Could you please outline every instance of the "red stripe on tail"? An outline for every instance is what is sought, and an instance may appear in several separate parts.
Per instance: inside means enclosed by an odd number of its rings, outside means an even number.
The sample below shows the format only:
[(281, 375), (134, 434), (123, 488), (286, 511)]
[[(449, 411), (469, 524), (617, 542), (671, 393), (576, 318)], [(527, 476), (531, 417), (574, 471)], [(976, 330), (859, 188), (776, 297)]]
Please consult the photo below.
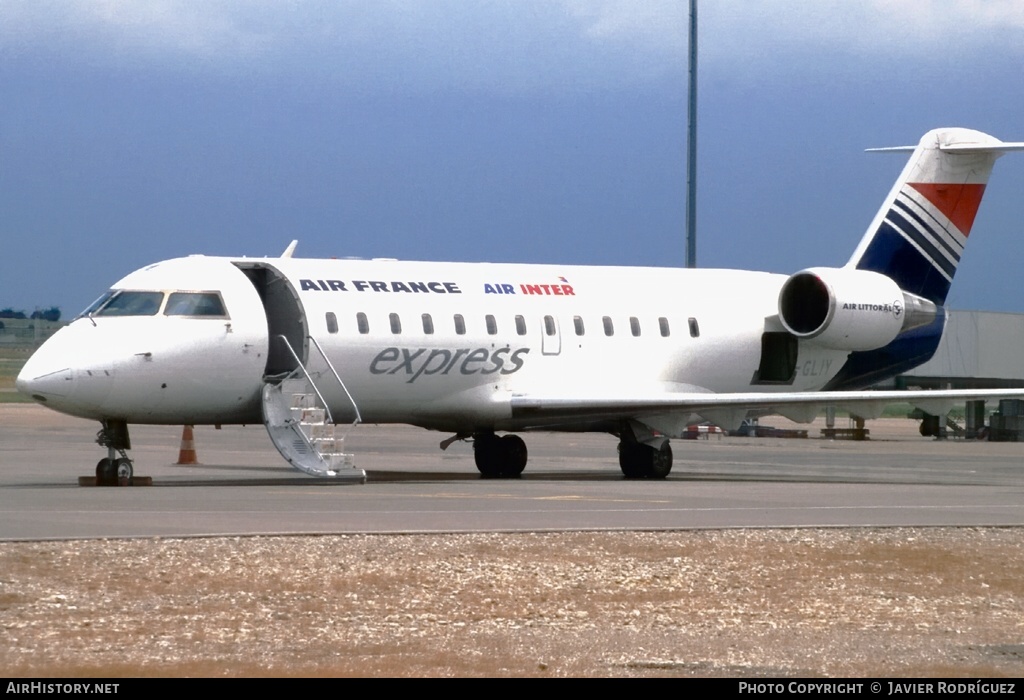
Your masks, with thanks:
[(968, 236), (973, 225), (985, 188), (985, 184), (908, 183), (949, 219), (964, 236)]

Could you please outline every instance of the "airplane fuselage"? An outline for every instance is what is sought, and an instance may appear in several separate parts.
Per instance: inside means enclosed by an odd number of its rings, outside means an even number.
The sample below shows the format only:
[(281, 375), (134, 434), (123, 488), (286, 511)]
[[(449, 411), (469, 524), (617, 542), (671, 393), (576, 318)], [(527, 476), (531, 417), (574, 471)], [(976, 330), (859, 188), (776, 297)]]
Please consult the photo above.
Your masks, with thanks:
[[(340, 375), (366, 422), (411, 424), (447, 431), (516, 430), (533, 427), (514, 420), (508, 406), (511, 395), (566, 392), (599, 395), (684, 391), (812, 391), (824, 387), (840, 369), (849, 353), (799, 342), (791, 376), (762, 379), (765, 333), (785, 333), (778, 320), (777, 299), (787, 276), (746, 271), (303, 259), (237, 259), (194, 256), (155, 264), (126, 277), (113, 290), (162, 293), (154, 313), (80, 316), (32, 358), (27, 374), (52, 376), (45, 393), (37, 380), (36, 392), (49, 407), (83, 417), (142, 423), (259, 423), (263, 376), (292, 369), (281, 334), (315, 375), (329, 372), (319, 353), (311, 352), (305, 335), (315, 337)], [(169, 295), (177, 291), (218, 293), (223, 301), (223, 316), (180, 316), (169, 312)], [(354, 419), (352, 402), (336, 382), (324, 381), (321, 387), (337, 422)], [(75, 367), (66, 367), (68, 348), (75, 347)]]

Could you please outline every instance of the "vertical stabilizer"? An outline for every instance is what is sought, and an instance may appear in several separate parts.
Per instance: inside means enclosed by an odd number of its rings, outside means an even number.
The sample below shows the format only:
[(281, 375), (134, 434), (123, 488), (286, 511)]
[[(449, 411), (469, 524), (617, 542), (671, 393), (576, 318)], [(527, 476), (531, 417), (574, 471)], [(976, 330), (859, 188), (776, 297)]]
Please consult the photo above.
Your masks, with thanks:
[[(944, 303), (968, 238), (995, 160), (1007, 150), (1024, 150), (1022, 143), (1004, 143), (984, 133), (960, 128), (930, 130), (921, 140), (849, 262), (846, 267), (878, 272), (891, 278), (905, 291), (925, 298), (939, 305)], [(910, 148), (872, 150), (906, 151)]]

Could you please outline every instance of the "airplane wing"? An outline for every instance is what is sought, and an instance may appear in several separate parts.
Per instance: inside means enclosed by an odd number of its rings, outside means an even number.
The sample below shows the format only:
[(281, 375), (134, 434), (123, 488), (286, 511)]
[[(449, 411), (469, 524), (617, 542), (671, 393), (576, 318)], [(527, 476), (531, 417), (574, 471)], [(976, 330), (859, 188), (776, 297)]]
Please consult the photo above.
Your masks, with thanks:
[(974, 400), (1024, 399), (1024, 389), (961, 390), (903, 390), (748, 393), (679, 392), (645, 396), (595, 397), (591, 396), (563, 397), (519, 394), (511, 398), (512, 418), (519, 420), (536, 420), (538, 424), (617, 419), (635, 419), (643, 422), (645, 417), (673, 414), (696, 414), (726, 429), (734, 429), (748, 416), (778, 414), (800, 423), (812, 422), (827, 407), (834, 407), (867, 419), (878, 418), (888, 404), (909, 403), (931, 415), (944, 415), (955, 405)]

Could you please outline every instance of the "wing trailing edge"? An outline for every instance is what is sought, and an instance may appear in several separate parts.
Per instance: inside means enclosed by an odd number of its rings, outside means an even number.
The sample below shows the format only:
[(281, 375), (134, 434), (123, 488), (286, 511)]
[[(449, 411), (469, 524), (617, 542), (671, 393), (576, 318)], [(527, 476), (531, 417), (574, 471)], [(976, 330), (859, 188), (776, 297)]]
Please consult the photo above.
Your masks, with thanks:
[[(752, 393), (668, 393), (660, 395), (612, 398), (588, 397), (547, 397), (531, 395), (516, 395), (511, 398), (512, 418), (518, 420), (536, 419), (541, 422), (557, 420), (562, 422), (625, 419), (644, 420), (644, 416), (663, 416), (667, 414), (696, 414), (727, 429), (734, 429), (744, 417), (777, 413), (800, 423), (810, 422), (827, 408), (834, 407), (868, 419), (880, 417), (886, 406), (896, 403), (909, 403), (933, 415), (944, 415), (956, 404), (974, 400), (1024, 399), (1024, 389), (976, 390), (912, 390)], [(735, 424), (723, 425), (723, 419)]]

